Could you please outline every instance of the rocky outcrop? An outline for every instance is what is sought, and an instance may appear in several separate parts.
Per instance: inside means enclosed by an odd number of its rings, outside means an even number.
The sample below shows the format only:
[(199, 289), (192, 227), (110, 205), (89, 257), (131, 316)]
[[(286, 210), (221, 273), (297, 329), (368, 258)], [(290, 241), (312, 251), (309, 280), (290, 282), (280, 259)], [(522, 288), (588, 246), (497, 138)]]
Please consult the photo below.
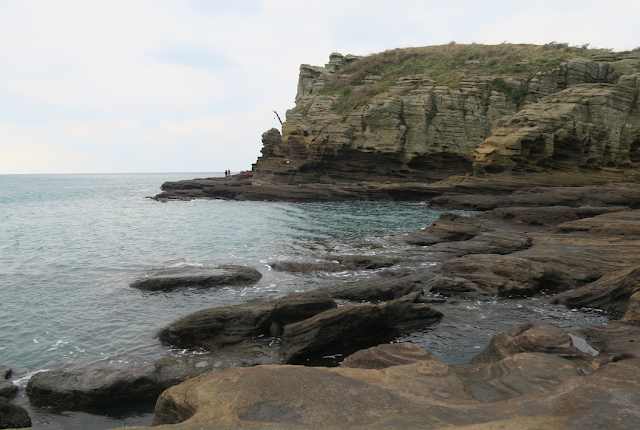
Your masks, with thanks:
[(540, 321), (536, 321), (514, 327), (491, 339), (490, 345), (480, 354), (471, 360), (471, 364), (496, 362), (523, 352), (535, 352), (555, 355), (562, 358), (568, 359), (582, 357), (581, 352), (573, 345), (572, 340), (568, 333), (551, 323)]
[[(332, 54), (333, 64), (328, 68), (301, 65), (296, 108), (288, 111), (281, 135), (274, 128), (263, 135), (264, 150), (253, 169), (255, 178), (269, 182), (312, 182), (379, 179), (434, 181), (470, 172), (528, 171), (552, 168), (560, 169), (620, 167), (635, 163), (640, 124), (636, 106), (640, 67), (637, 53), (571, 59), (530, 79), (519, 76), (482, 76), (462, 77), (459, 89), (444, 85), (424, 74), (399, 77), (396, 84), (361, 107), (342, 113), (332, 110), (341, 101), (325, 89), (348, 77), (340, 73), (347, 63), (337, 62), (338, 54)], [(352, 85), (351, 94), (365, 93), (376, 86), (379, 79), (369, 76), (360, 84)]]
[(640, 161), (640, 114), (637, 107), (639, 82), (637, 87), (635, 75), (631, 86), (628, 79), (619, 85), (601, 84), (581, 84), (543, 98), (537, 103), (526, 107), (515, 115), (497, 123), (493, 132), (475, 151), (474, 168), (477, 172), (490, 173), (509, 172), (567, 171), (611, 169), (620, 169), (635, 172)]
[(278, 334), (285, 325), (304, 320), (322, 312), (337, 307), (336, 303), (325, 293), (317, 291), (303, 293), (295, 293), (273, 300), (223, 307), (202, 310), (185, 316), (175, 321), (158, 332), (157, 337), (164, 343), (184, 348), (192, 348), (199, 347), (212, 350), (228, 345), (236, 344), (248, 339), (260, 336), (268, 336), (272, 333)]
[(624, 313), (628, 305), (631, 296), (640, 290), (640, 267), (635, 266), (630, 268), (626, 268), (621, 270), (608, 273), (592, 283), (566, 293), (557, 298), (557, 302), (561, 303), (574, 308), (597, 308), (604, 309), (610, 312), (615, 312)]
[(413, 302), (419, 296), (415, 295), (405, 300), (401, 299), (388, 301), (378, 305), (370, 304), (362, 304), (348, 305), (320, 313), (311, 318), (284, 327), (280, 352), (287, 363), (298, 363), (314, 355), (340, 352), (349, 348), (360, 347), (367, 347), (391, 340), (393, 331), (407, 324), (418, 324), (426, 326), (436, 323), (442, 318), (443, 314), (427, 305)]
[(418, 429), (459, 428), (490, 429), (499, 428), (527, 429), (544, 428), (600, 428), (633, 429), (640, 415), (637, 405), (640, 397), (636, 385), (640, 379), (640, 360), (630, 359), (604, 364), (587, 377), (576, 364), (551, 354), (520, 352), (490, 363), (480, 363), (450, 367), (417, 346), (394, 344), (362, 350), (349, 357), (338, 368), (322, 368), (295, 366), (259, 366), (205, 374), (165, 391), (158, 400), (153, 425), (178, 430), (205, 428), (217, 429), (254, 428), (294, 428), (303, 425), (319, 429), (342, 428), (414, 428)]
[(262, 276), (260, 272), (252, 268), (241, 266), (234, 266), (228, 265), (214, 268), (186, 267), (173, 268), (160, 270), (149, 274), (144, 278), (137, 280), (131, 284), (131, 287), (143, 290), (152, 291), (171, 291), (182, 288), (210, 288), (224, 286), (249, 285), (253, 284), (260, 280)]

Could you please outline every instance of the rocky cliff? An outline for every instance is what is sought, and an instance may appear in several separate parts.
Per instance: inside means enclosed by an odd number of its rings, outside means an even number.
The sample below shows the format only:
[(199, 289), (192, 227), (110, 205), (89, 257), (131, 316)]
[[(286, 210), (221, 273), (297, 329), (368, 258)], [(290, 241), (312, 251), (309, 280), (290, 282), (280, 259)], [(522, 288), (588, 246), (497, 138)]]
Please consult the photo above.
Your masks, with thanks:
[(287, 111), (281, 134), (276, 128), (264, 133), (262, 155), (253, 168), (254, 180), (279, 183), (378, 181), (434, 182), (453, 176), (474, 172), (480, 177), (502, 172), (530, 172), (545, 173), (579, 171), (635, 172), (640, 161), (640, 116), (637, 105), (640, 82), (640, 51), (618, 53), (552, 44), (542, 46), (505, 44), (496, 46), (450, 44), (443, 46), (395, 50), (364, 57), (333, 53), (325, 67), (301, 65), (295, 108)]

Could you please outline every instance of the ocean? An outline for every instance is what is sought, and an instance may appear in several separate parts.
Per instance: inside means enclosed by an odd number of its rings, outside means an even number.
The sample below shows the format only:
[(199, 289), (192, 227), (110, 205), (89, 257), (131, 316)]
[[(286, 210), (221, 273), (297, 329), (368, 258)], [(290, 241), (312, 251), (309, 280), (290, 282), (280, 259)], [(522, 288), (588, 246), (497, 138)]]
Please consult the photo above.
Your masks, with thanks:
[[(329, 254), (395, 254), (410, 246), (401, 241), (407, 231), (427, 227), (443, 212), (427, 208), (427, 202), (283, 203), (203, 200), (160, 203), (146, 197), (159, 193), (162, 182), (201, 177), (225, 176), (221, 173), (0, 175), (0, 363), (14, 369), (14, 383), (24, 388), (31, 374), (63, 365), (119, 362), (120, 366), (183, 353), (160, 345), (154, 336), (158, 329), (183, 315), (206, 308), (239, 303), (254, 298), (270, 298), (377, 275), (375, 271), (295, 274), (273, 271), (267, 263), (278, 260), (318, 260)], [(396, 340), (410, 342), (425, 348), (449, 364), (462, 364), (481, 351), (493, 336), (514, 325), (540, 318), (568, 328), (607, 323), (606, 314), (571, 310), (542, 299), (521, 300), (462, 301), (457, 305), (437, 305), (446, 317), (437, 325), (403, 335)], [(131, 282), (158, 268), (186, 266), (212, 266), (222, 263), (245, 265), (258, 269), (264, 276), (255, 286), (212, 290), (191, 290), (168, 293), (149, 293), (129, 288)], [(29, 409), (35, 429), (105, 429), (128, 425), (150, 425), (153, 407), (105, 407), (73, 412), (31, 407), (22, 388), (15, 402)], [(433, 263), (423, 262), (404, 267), (412, 271)]]

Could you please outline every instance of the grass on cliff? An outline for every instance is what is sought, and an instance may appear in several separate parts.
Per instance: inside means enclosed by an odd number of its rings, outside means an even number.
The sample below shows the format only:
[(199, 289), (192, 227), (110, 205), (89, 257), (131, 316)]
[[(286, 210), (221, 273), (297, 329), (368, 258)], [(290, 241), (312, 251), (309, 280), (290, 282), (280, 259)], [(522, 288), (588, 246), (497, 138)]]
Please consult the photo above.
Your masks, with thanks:
[[(558, 66), (563, 62), (576, 57), (590, 58), (595, 54), (609, 51), (598, 49), (589, 49), (587, 45), (580, 47), (572, 47), (567, 44), (554, 42), (544, 45), (514, 44), (487, 45), (475, 44), (452, 44), (414, 48), (394, 49), (367, 56), (351, 63), (333, 77), (320, 92), (324, 94), (339, 95), (339, 101), (332, 106), (333, 111), (346, 117), (352, 111), (366, 104), (376, 95), (386, 92), (402, 76), (418, 74), (426, 74), (440, 85), (446, 85), (453, 89), (459, 89), (462, 78), (476, 76), (510, 76), (531, 79), (539, 72), (546, 72)], [(522, 100), (526, 94), (515, 94), (505, 87), (501, 89), (510, 94), (511, 101), (518, 102)], [(365, 78), (370, 75), (377, 75), (381, 77), (381, 81), (364, 86)], [(528, 65), (520, 64), (528, 60)], [(493, 84), (500, 85), (500, 81)]]

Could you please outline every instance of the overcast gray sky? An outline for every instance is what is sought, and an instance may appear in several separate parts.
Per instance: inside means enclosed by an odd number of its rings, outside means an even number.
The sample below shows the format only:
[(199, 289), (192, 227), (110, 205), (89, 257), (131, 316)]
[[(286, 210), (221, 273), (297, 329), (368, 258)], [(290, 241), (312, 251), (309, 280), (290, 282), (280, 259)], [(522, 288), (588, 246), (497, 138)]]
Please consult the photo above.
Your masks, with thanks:
[(207, 172), (248, 169), (260, 153), (262, 132), (279, 125), (271, 111), (276, 110), (282, 115), (294, 105), (299, 64), (324, 65), (331, 51), (363, 55), (398, 47), (421, 46), (447, 43), (545, 43), (555, 41), (623, 50), (639, 46), (639, 0), (577, 1), (495, 1), (329, 0), (319, 1), (251, 0), (0, 0), (0, 173), (181, 172)]

